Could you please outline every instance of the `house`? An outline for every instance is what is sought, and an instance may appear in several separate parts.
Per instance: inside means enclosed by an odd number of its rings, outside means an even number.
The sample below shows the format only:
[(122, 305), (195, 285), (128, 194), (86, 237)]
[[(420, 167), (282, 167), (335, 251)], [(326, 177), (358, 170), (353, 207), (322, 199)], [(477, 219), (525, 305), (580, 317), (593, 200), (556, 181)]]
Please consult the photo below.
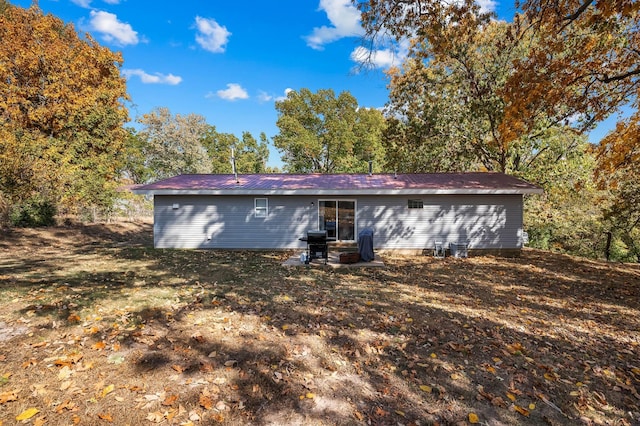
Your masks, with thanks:
[(304, 249), (306, 243), (300, 240), (308, 230), (326, 230), (328, 239), (337, 242), (355, 242), (361, 229), (374, 228), (374, 249), (415, 251), (432, 250), (436, 241), (446, 243), (466, 243), (470, 251), (519, 252), (523, 244), (523, 194), (542, 194), (542, 188), (509, 175), (498, 173), (438, 173), (433, 174), (255, 174), (234, 176), (218, 174), (180, 175), (136, 188), (133, 192), (154, 196), (154, 245), (158, 248), (281, 249)]

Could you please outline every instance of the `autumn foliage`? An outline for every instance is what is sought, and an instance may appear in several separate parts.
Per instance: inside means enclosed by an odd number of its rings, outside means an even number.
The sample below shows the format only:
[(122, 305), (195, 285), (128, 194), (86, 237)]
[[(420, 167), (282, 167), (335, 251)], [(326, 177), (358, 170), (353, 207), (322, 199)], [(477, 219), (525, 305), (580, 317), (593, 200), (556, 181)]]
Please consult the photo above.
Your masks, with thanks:
[(125, 133), (123, 126), (129, 114), (123, 103), (127, 98), (125, 80), (120, 76), (121, 56), (98, 44), (88, 35), (79, 36), (72, 25), (64, 24), (58, 17), (43, 14), (37, 7), (25, 9), (8, 5), (0, 15), (0, 194), (15, 205), (37, 196), (44, 198), (67, 210), (76, 211), (84, 206), (105, 206), (112, 195), (120, 165)]

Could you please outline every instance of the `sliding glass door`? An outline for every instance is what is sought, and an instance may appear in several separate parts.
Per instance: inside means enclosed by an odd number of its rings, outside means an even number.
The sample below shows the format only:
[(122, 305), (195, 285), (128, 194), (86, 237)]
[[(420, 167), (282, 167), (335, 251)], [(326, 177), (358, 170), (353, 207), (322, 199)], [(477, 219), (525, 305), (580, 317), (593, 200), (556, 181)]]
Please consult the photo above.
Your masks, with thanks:
[(330, 240), (345, 241), (351, 241), (355, 240), (355, 200), (320, 200), (318, 204), (319, 224), (319, 230), (327, 230), (327, 238)]

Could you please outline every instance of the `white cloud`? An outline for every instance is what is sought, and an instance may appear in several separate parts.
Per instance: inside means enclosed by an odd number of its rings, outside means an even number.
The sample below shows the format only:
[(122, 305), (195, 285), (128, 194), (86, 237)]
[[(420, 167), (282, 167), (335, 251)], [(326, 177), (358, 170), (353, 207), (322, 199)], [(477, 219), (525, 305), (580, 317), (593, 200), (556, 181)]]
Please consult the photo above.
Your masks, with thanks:
[(377, 50), (371, 50), (359, 45), (360, 47), (355, 48), (350, 55), (351, 60), (358, 63), (362, 63), (366, 66), (368, 65), (375, 68), (383, 68), (385, 69), (390, 67), (398, 62), (397, 54), (389, 49)]
[(72, 2), (73, 3), (81, 7), (85, 8), (89, 8), (92, 0), (71, 0)]
[(359, 36), (363, 34), (363, 29), (360, 24), (360, 13), (356, 7), (351, 3), (351, 0), (320, 0), (319, 10), (325, 11), (332, 26), (315, 27), (310, 35), (306, 36), (307, 45), (314, 49), (321, 50), (323, 45), (337, 40), (344, 37), (348, 37)]
[(137, 32), (133, 30), (130, 24), (120, 22), (115, 14), (102, 11), (91, 11), (90, 14), (91, 18), (90, 23), (92, 30), (103, 34), (103, 38), (109, 42), (114, 42), (121, 45), (136, 44), (139, 42)]
[(366, 68), (378, 68), (387, 69), (393, 66), (399, 66), (407, 59), (410, 44), (409, 40), (404, 39), (397, 43), (389, 45), (389, 47), (372, 50), (362, 46), (356, 47), (350, 55), (350, 59)]
[(274, 97), (266, 92), (261, 90), (260, 89), (258, 96), (258, 100), (262, 103), (271, 101)]
[(275, 96), (264, 91), (260, 91), (258, 97), (259, 101), (265, 103), (263, 102), (276, 101), (281, 101), (286, 99), (289, 92), (290, 92), (294, 89), (288, 88), (287, 87), (284, 91), (284, 95), (282, 96)]
[[(247, 91), (240, 85), (236, 83), (227, 83), (227, 89), (223, 90), (217, 90), (216, 95), (222, 99), (233, 101), (239, 99), (245, 99), (249, 98)], [(209, 94), (208, 97), (212, 97)]]
[(216, 53), (224, 52), (230, 35), (233, 35), (224, 26), (220, 26), (214, 19), (208, 19), (197, 16), (195, 19), (198, 32), (196, 36), (196, 42), (204, 49), (211, 52)]
[(142, 83), (147, 84), (161, 84), (176, 85), (183, 81), (181, 77), (170, 74), (166, 75), (159, 73), (149, 74), (144, 71), (140, 69), (123, 69), (122, 73), (128, 78), (135, 76), (139, 77)]
[(286, 99), (287, 99), (287, 95), (292, 91), (294, 90), (290, 88), (286, 88), (284, 91), (284, 95), (279, 97), (275, 98), (275, 101), (282, 101)]
[[(71, 0), (71, 2), (81, 7), (86, 8), (90, 8), (90, 7), (92, 0)], [(103, 0), (103, 2), (108, 4), (115, 5), (120, 3), (120, 0)]]
[(486, 13), (490, 12), (494, 12), (496, 10), (497, 2), (494, 0), (476, 0), (476, 1), (480, 7), (481, 11)]

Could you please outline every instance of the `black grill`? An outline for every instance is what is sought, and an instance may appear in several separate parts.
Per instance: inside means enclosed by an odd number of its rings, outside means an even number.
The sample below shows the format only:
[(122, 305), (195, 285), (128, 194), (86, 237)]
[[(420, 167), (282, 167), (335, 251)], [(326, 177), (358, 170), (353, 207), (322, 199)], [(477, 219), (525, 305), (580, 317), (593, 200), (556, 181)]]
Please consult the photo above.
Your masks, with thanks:
[(307, 255), (309, 260), (318, 259), (322, 258), (327, 264), (328, 257), (327, 230), (313, 230), (307, 231), (306, 241), (307, 243)]

